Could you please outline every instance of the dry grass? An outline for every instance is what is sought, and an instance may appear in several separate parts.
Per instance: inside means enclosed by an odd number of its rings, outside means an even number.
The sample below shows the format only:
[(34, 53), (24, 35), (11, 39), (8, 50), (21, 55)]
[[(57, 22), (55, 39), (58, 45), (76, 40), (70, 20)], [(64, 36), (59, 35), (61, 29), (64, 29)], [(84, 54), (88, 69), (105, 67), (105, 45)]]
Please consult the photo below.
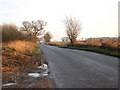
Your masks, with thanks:
[(9, 48), (14, 49), (19, 52), (22, 53), (32, 53), (34, 49), (36, 44), (32, 42), (24, 41), (16, 41), (12, 42), (9, 42), (8, 45)]
[[(89, 51), (96, 52), (109, 55), (117, 57), (120, 57), (120, 51), (119, 53), (120, 49), (120, 41), (116, 40), (117, 41), (109, 40), (110, 41), (106, 40), (97, 41), (95, 40), (90, 40), (92, 41), (84, 42), (80, 42), (80, 41), (75, 43), (73, 47), (70, 43), (71, 42), (68, 43), (64, 42), (66, 43), (62, 42), (62, 45), (60, 41), (59, 43), (57, 42), (48, 43), (51, 45), (60, 47), (64, 48), (68, 48), (81, 50), (85, 50)], [(65, 44), (67, 45), (64, 45)]]
[[(75, 46), (82, 46), (80, 45), (85, 46), (83, 45), (92, 47), (93, 46), (102, 47), (114, 50), (120, 50), (120, 41), (117, 40), (116, 42), (112, 40), (107, 41), (109, 40), (105, 41), (107, 40), (96, 41), (98, 40), (90, 40), (92, 41), (82, 42), (79, 41), (75, 43)], [(54, 45), (58, 45), (65, 46), (70, 45), (70, 42), (50, 42), (46, 44), (49, 44)]]
[(25, 62), (29, 61), (31, 57), (32, 56), (28, 56), (28, 54), (32, 53), (36, 45), (35, 43), (24, 41), (12, 41), (14, 42), (4, 43), (3, 42), (2, 53), (2, 70), (5, 71), (3, 70), (10, 71), (15, 70), (16, 68), (16, 70), (20, 68), (18, 67), (24, 67)]
[(37, 57), (35, 55), (31, 55), (31, 54), (34, 50), (35, 49), (37, 44), (32, 42), (24, 41), (14, 41), (12, 42), (6, 43), (2, 43), (2, 69), (3, 79), (3, 83), (11, 81), (9, 82), (12, 82), (12, 78), (10, 78), (11, 75), (15, 75), (14, 76), (20, 73), (27, 72), (32, 68), (34, 68), (36, 63), (36, 60), (40, 60), (40, 55), (39, 58), (35, 58)]
[(56, 45), (66, 46), (71, 43), (69, 42), (48, 42), (45, 44)]
[(120, 49), (120, 42), (118, 41), (114, 42), (111, 40), (107, 41), (103, 43), (104, 46), (109, 48)]
[(3, 43), (2, 52), (2, 70), (4, 71), (5, 70), (9, 71), (14, 70), (18, 68), (19, 70), (19, 67), (24, 67), (24, 66), (26, 63), (27, 62), (31, 59), (31, 56), (28, 55), (31, 54), (35, 48), (36, 46), (36, 44), (32, 42), (22, 41), (12, 41), (14, 42), (7, 43)]

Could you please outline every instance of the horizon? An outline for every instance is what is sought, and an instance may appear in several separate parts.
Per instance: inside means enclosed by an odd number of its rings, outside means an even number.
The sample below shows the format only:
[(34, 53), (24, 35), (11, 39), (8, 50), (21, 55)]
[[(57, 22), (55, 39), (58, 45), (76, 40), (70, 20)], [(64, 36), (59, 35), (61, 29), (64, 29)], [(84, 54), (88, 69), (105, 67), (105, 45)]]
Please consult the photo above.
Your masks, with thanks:
[(78, 40), (82, 38), (99, 37), (118, 37), (118, 1), (120, 0), (100, 0), (102, 1), (94, 0), (90, 0), (92, 1), (86, 0), (70, 0), (72, 1), (66, 0), (57, 1), (55, 0), (50, 0), (52, 1), (47, 0), (41, 1), (43, 0), (23, 0), (19, 1), (13, 0), (11, 1), (7, 0), (3, 0), (1, 1), (0, 2), (0, 10), (3, 12), (0, 12), (2, 20), (1, 19), (0, 24), (5, 24), (3, 23), (11, 24), (11, 23), (16, 25), (21, 28), (23, 20), (24, 21), (35, 21), (41, 19), (47, 22), (47, 24), (45, 28), (46, 32), (48, 31), (52, 34), (53, 38), (52, 40), (56, 41), (57, 40), (61, 40), (62, 37), (66, 37), (67, 36), (65, 32), (65, 26), (63, 22), (61, 21), (65, 20), (65, 16), (72, 16), (79, 20), (82, 25), (82, 29), (80, 34), (79, 35)]

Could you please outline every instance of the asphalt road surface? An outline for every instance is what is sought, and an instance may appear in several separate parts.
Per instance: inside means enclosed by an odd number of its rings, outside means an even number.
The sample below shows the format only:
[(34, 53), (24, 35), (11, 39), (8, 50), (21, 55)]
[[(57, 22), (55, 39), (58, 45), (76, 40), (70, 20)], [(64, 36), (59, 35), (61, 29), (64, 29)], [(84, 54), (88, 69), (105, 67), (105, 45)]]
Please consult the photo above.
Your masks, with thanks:
[(51, 75), (49, 76), (53, 79), (56, 88), (117, 88), (118, 86), (118, 58), (117, 58), (110, 56), (100, 54), (86, 51), (71, 49), (60, 48), (58, 47), (48, 45), (40, 44), (40, 47), (43, 53), (43, 58), (47, 60), (49, 64), (50, 70)]

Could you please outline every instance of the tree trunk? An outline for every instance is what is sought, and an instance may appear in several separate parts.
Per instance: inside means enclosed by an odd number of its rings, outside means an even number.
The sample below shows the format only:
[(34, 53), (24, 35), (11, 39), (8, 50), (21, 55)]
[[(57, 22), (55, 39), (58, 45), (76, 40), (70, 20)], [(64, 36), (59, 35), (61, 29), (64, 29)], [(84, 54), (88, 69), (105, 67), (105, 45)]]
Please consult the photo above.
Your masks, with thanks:
[(71, 39), (70, 39), (72, 47), (73, 45), (73, 40)]
[(73, 38), (73, 44), (74, 46), (76, 42), (76, 38)]

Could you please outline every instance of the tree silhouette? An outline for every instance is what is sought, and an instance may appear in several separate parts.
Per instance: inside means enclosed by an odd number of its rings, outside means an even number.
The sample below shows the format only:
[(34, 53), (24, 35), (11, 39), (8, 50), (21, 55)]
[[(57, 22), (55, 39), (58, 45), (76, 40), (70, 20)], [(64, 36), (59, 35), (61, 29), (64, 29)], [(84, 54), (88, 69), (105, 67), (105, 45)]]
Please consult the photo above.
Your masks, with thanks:
[(44, 38), (44, 39), (46, 42), (50, 42), (50, 41), (52, 37), (52, 36), (49, 32), (45, 33)]
[(46, 22), (42, 20), (37, 20), (39, 21), (35, 21), (29, 22), (30, 21), (25, 21), (21, 24), (23, 24), (23, 27), (21, 27), (21, 30), (24, 31), (29, 35), (31, 35), (38, 36), (43, 34), (45, 26), (46, 26)]

